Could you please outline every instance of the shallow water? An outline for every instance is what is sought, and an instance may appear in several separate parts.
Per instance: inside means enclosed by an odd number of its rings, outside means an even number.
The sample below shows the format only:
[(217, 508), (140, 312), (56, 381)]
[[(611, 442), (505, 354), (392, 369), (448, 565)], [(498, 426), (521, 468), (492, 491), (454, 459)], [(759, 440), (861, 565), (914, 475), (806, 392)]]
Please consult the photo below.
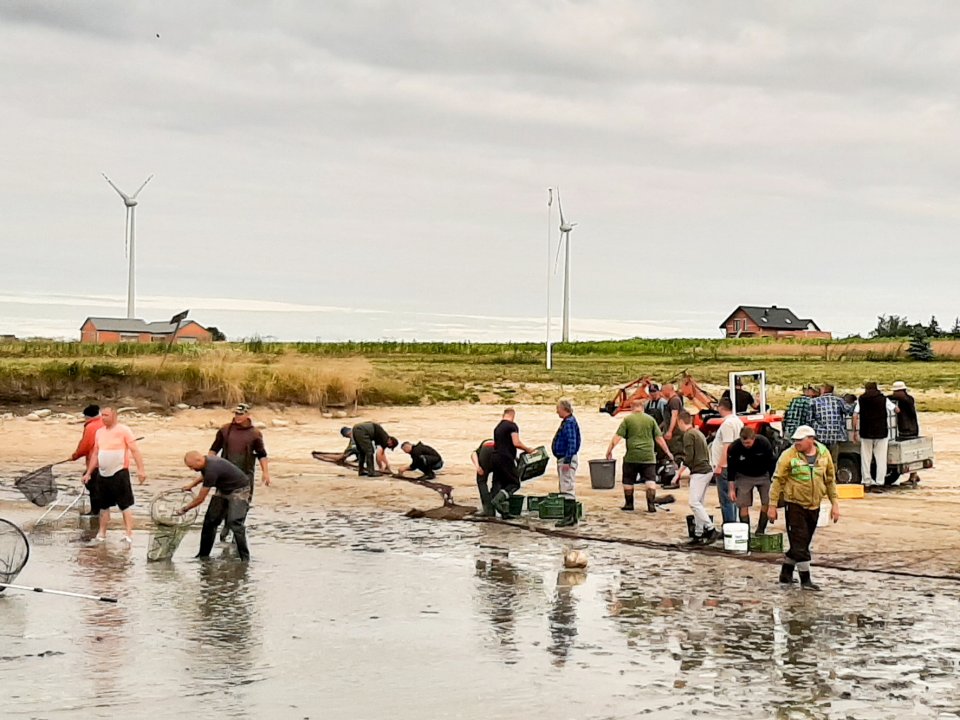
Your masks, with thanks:
[(70, 530), (37, 537), (21, 583), (120, 597), (119, 605), (8, 591), (0, 596), (0, 717), (27, 718), (480, 718), (684, 718), (701, 715), (724, 718), (960, 718), (960, 630), (955, 626), (960, 588), (954, 584), (825, 571), (816, 574), (826, 590), (819, 595), (780, 590), (775, 581), (776, 568), (729, 559), (583, 543), (592, 560), (587, 573), (561, 571), (562, 542), (494, 525), (407, 520), (393, 515), (308, 514), (267, 519), (259, 514), (251, 522), (253, 561), (247, 568), (234, 560), (231, 551), (207, 563), (191, 560), (199, 535), (190, 534), (173, 563), (146, 564), (147, 535), (141, 533), (132, 552), (121, 549), (118, 535), (105, 547), (85, 548)]

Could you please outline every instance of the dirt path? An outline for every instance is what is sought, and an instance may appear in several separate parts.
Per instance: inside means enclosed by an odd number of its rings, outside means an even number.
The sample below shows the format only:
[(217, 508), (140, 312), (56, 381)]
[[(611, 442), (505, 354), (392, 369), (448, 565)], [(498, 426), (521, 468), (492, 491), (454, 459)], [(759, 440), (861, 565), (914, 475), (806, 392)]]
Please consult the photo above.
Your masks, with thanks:
[[(439, 494), (401, 481), (361, 479), (347, 470), (311, 459), (311, 450), (341, 450), (340, 425), (375, 418), (400, 439), (421, 440), (439, 449), (447, 465), (438, 480), (455, 487), (454, 498), (463, 505), (479, 503), (468, 455), (482, 440), (490, 436), (499, 416), (499, 408), (489, 405), (451, 405), (409, 408), (366, 408), (357, 419), (326, 419), (313, 409), (255, 410), (254, 418), (267, 424), (264, 433), (274, 477), (273, 488), (257, 487), (257, 505), (285, 512), (336, 507), (404, 512), (414, 507), (427, 510), (440, 504)], [(945, 575), (960, 574), (960, 523), (960, 414), (922, 414), (922, 429), (935, 437), (936, 468), (922, 474), (921, 489), (867, 496), (864, 500), (843, 501), (841, 523), (819, 530), (814, 550), (824, 560), (867, 569), (904, 569), (912, 572)], [(684, 542), (687, 490), (674, 491), (678, 501), (670, 510), (652, 515), (620, 512), (621, 491), (592, 491), (586, 460), (601, 457), (619, 422), (588, 407), (577, 411), (584, 438), (578, 488), (587, 516), (580, 529), (584, 535), (628, 538), (666, 543)], [(191, 476), (181, 461), (184, 451), (208, 448), (217, 426), (230, 417), (223, 411), (187, 410), (168, 417), (128, 414), (122, 418), (142, 440), (149, 478), (147, 487), (138, 490), (141, 506), (154, 493), (181, 484)], [(17, 417), (0, 423), (2, 478), (8, 482), (20, 472), (69, 456), (78, 441), (82, 425), (60, 416), (33, 423)], [(524, 441), (531, 445), (549, 445), (558, 421), (550, 406), (519, 406), (517, 419)], [(523, 494), (544, 494), (557, 490), (552, 463), (546, 477), (524, 484)], [(80, 463), (59, 467), (60, 481), (80, 480)], [(390, 455), (394, 466), (403, 466), (408, 457), (398, 450)], [(714, 516), (720, 517), (714, 489), (707, 494)], [(782, 521), (773, 530), (783, 531)]]

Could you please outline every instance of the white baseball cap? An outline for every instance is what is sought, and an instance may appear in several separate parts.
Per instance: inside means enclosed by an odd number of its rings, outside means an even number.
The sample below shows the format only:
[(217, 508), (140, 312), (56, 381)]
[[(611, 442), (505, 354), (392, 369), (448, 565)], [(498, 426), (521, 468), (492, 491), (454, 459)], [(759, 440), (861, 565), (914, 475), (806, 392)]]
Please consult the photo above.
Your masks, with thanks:
[(792, 440), (797, 441), (812, 437), (816, 437), (816, 433), (814, 429), (806, 424), (798, 427), (792, 436)]
[(891, 390), (894, 391), (904, 391), (908, 390), (908, 386), (902, 381), (897, 381), (893, 383)]

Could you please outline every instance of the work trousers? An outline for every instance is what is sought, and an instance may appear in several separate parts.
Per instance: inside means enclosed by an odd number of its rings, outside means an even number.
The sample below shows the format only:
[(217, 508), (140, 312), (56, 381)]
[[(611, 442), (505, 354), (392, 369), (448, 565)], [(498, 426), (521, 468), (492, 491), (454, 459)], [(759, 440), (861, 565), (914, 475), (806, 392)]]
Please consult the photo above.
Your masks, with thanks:
[(573, 455), (569, 464), (562, 463), (562, 458), (558, 458), (557, 463), (558, 473), (559, 493), (563, 496), (570, 499), (575, 499), (576, 495), (575, 479), (578, 466), (578, 456)]
[(203, 522), (198, 557), (209, 557), (216, 539), (217, 529), (221, 522), (225, 522), (226, 528), (232, 532), (240, 560), (249, 561), (250, 555), (246, 538), (245, 520), (249, 509), (249, 491), (241, 491), (227, 495), (215, 494), (210, 501)]
[(810, 509), (798, 504), (787, 502), (784, 512), (790, 548), (785, 554), (787, 563), (795, 565), (800, 572), (809, 572), (811, 559), (811, 545), (819, 518), (820, 508)]
[[(861, 437), (861, 478), (864, 486), (875, 484), (884, 485), (887, 469), (888, 438), (872, 439)], [(876, 480), (871, 479), (871, 462), (874, 458), (876, 462)]]
[(715, 528), (704, 505), (704, 501), (713, 473), (690, 474), (689, 499), (689, 505), (695, 520), (695, 534), (701, 537), (705, 531)]
[(421, 455), (411, 460), (411, 468), (419, 471), (429, 476), (443, 468), (443, 461), (439, 455)]
[(724, 523), (733, 523), (738, 522), (739, 516), (736, 504), (732, 502), (729, 495), (728, 473), (726, 469), (719, 475), (714, 474), (714, 479), (716, 482), (718, 498), (721, 508), (722, 518)]
[(520, 487), (520, 481), (517, 471), (516, 460), (499, 454), (494, 454), (492, 459), (493, 475), (491, 490), (492, 497), (496, 497), (500, 490), (505, 490), (511, 497)]
[(372, 474), (377, 472), (376, 461), (376, 448), (374, 443), (372, 437), (361, 429), (358, 428), (353, 430), (353, 440), (356, 446), (358, 466), (358, 471), (362, 476), (366, 472)]

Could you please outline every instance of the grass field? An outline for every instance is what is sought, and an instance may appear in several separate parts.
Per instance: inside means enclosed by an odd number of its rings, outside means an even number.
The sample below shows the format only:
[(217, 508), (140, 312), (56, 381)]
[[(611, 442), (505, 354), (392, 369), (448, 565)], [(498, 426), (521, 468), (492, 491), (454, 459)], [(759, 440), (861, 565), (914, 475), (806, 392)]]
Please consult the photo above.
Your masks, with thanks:
[(601, 404), (616, 387), (645, 374), (665, 382), (687, 370), (705, 385), (725, 385), (729, 370), (766, 369), (772, 402), (781, 408), (803, 383), (833, 382), (840, 391), (856, 391), (870, 378), (886, 386), (901, 379), (917, 390), (922, 408), (928, 410), (960, 410), (960, 341), (935, 341), (937, 360), (923, 364), (905, 358), (906, 341), (870, 341), (796, 342), (697, 340), (637, 340), (556, 345), (554, 371), (544, 370), (542, 345), (527, 344), (409, 343), (270, 343), (254, 340), (244, 343), (175, 346), (165, 359), (161, 345), (90, 346), (77, 343), (32, 342), (0, 344), (0, 403), (15, 404), (127, 398), (159, 404), (230, 404), (240, 401), (328, 406), (446, 402), (551, 402), (561, 395), (572, 396), (579, 404)]

